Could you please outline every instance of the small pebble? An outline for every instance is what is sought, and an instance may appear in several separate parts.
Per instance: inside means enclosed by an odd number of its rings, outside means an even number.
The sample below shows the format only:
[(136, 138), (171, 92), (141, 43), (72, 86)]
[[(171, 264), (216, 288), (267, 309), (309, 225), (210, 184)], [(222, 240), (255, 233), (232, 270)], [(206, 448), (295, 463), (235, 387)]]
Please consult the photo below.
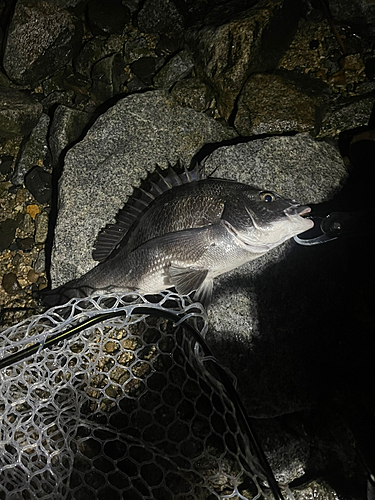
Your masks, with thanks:
[(42, 290), (46, 288), (48, 284), (47, 281), (46, 277), (42, 276), (39, 276), (36, 283), (37, 285), (39, 290)]
[(34, 271), (36, 270), (30, 269), (27, 275), (27, 278), (30, 283), (36, 283), (39, 277), (39, 275)]
[(47, 213), (43, 212), (39, 214), (38, 214), (36, 218), (36, 223), (35, 242), (38, 244), (44, 244), (47, 238), (49, 218)]
[(16, 254), (13, 258), (12, 260), (12, 264), (15, 268), (16, 267), (20, 264), (23, 259), (21, 254), (17, 253)]
[(28, 237), (26, 238), (22, 238), (24, 239), (18, 238), (17, 237), (16, 242), (19, 249), (25, 251), (29, 251), (33, 248), (34, 244), (34, 240), (32, 237)]
[(26, 209), (27, 212), (31, 217), (34, 220), (37, 214), (40, 213), (40, 210), (38, 206), (39, 205), (32, 205), (28, 205)]
[(38, 202), (43, 204), (49, 202), (51, 198), (52, 194), (52, 175), (48, 172), (39, 166), (35, 166), (29, 171), (25, 177), (25, 185), (26, 187)]
[(0, 173), (3, 174), (7, 174), (10, 172), (13, 160), (13, 156), (9, 155), (1, 155), (0, 158)]
[(38, 256), (34, 265), (34, 268), (35, 272), (39, 274), (45, 271), (45, 250), (43, 249), (42, 248), (39, 252)]
[(6, 273), (3, 277), (2, 282), (2, 286), (7, 293), (13, 295), (11, 294), (16, 294), (21, 290), (21, 286), (18, 282), (16, 274), (12, 273)]
[(11, 244), (14, 239), (17, 226), (18, 226), (18, 221), (13, 219), (8, 218), (1, 222), (0, 223), (0, 252), (1, 252), (8, 248)]

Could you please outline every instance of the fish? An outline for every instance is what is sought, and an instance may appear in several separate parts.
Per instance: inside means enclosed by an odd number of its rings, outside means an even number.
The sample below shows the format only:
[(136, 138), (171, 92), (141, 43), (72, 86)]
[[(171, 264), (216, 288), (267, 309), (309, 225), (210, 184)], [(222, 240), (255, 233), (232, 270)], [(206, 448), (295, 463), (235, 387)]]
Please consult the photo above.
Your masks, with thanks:
[(122, 210), (118, 214), (116, 223), (107, 225), (99, 234), (94, 246), (93, 257), (99, 264), (82, 276), (43, 294), (42, 300), (48, 307), (63, 304), (73, 298), (80, 298), (98, 293), (139, 292), (145, 294), (155, 294), (167, 289), (174, 288), (178, 294), (187, 295), (194, 293), (193, 299), (208, 307), (211, 301), (214, 278), (261, 256), (296, 235), (308, 230), (314, 223), (305, 216), (310, 212), (310, 208), (284, 198), (272, 191), (229, 180), (206, 176), (203, 166), (197, 165), (191, 170), (175, 165), (163, 170), (159, 167), (143, 181), (140, 187), (135, 189)]

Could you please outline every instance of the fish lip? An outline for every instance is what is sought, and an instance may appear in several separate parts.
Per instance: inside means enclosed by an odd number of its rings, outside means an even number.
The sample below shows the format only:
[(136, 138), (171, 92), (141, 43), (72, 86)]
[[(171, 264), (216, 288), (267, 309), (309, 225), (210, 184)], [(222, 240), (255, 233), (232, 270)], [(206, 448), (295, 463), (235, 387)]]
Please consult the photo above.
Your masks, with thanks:
[(291, 216), (298, 215), (302, 217), (304, 217), (311, 212), (311, 208), (309, 206), (299, 205), (300, 204), (296, 204), (291, 206), (284, 210), (285, 215), (287, 216)]
[(299, 215), (303, 217), (310, 213), (311, 212), (311, 208), (308, 206), (298, 206), (297, 209), (298, 216)]

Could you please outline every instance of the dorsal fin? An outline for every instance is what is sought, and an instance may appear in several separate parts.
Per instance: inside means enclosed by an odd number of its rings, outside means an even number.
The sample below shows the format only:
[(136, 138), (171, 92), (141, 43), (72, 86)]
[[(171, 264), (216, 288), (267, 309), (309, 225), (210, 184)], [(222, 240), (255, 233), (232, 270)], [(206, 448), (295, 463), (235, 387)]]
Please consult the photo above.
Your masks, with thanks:
[(199, 163), (190, 172), (183, 166), (180, 174), (177, 170), (182, 167), (177, 163), (173, 168), (170, 164), (167, 169), (162, 169), (157, 165), (154, 173), (149, 174), (146, 179), (142, 182), (140, 187), (134, 189), (132, 194), (127, 201), (123, 209), (120, 210), (116, 218), (116, 223), (107, 225), (99, 234), (95, 243), (92, 255), (94, 260), (101, 262), (105, 260), (120, 243), (127, 234), (132, 226), (159, 196), (177, 186), (200, 180), (205, 178), (204, 169)]

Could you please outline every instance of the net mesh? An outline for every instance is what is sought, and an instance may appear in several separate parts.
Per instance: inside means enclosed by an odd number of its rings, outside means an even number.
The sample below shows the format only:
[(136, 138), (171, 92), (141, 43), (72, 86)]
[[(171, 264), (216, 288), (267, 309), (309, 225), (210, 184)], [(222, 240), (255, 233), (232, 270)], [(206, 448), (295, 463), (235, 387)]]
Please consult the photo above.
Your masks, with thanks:
[[(0, 499), (12, 500), (53, 498), (58, 499), (90, 500), (195, 499), (237, 498), (255, 500), (261, 496), (263, 476), (251, 449), (245, 427), (211, 360), (207, 357), (186, 327), (187, 320), (204, 336), (207, 327), (206, 316), (201, 306), (170, 292), (164, 292), (156, 297), (106, 295), (71, 301), (68, 305), (54, 307), (41, 315), (30, 318), (0, 333), (1, 359), (31, 344), (45, 341), (52, 333), (62, 331), (96, 315), (122, 310), (123, 316), (105, 320), (48, 349), (41, 350), (33, 357), (1, 370), (0, 403)], [(139, 303), (159, 311), (173, 310), (184, 316), (177, 326), (168, 319), (132, 312)]]

